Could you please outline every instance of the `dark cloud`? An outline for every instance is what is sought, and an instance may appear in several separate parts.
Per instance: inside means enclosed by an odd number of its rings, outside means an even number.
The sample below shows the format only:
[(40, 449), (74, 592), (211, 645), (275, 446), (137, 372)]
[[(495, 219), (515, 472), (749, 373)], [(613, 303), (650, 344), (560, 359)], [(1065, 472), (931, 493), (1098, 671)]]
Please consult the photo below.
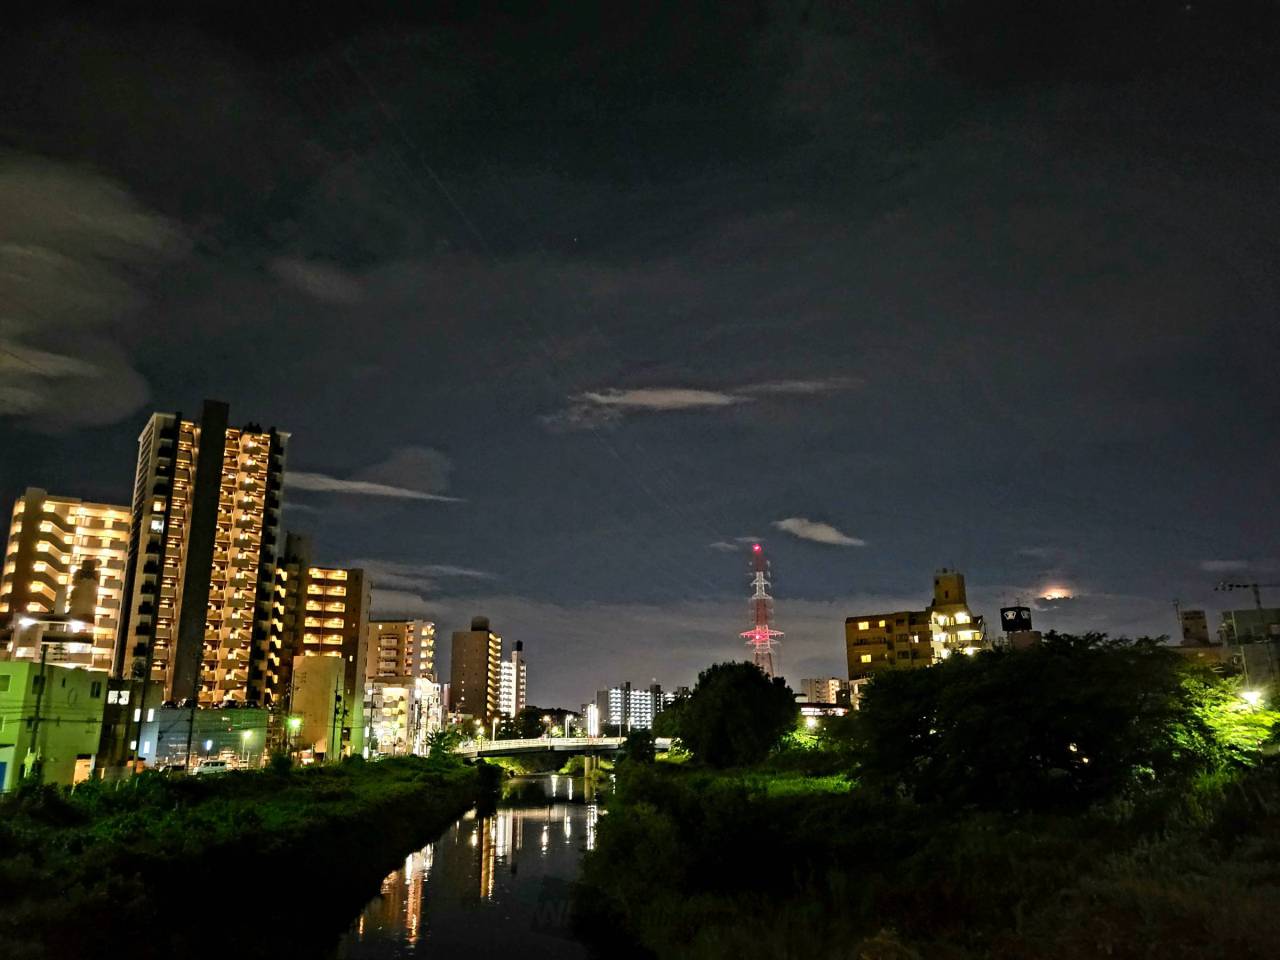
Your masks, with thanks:
[(146, 297), (142, 282), (184, 251), (184, 239), (178, 226), (146, 209), (121, 186), (90, 171), (26, 154), (0, 154), (0, 299), (0, 413), (35, 429), (63, 431), (79, 426), (114, 422), (136, 411), (148, 398), (147, 384), (124, 347)]
[[(1172, 596), (1213, 608), (1211, 560), (1273, 556), (1269, 479), (1279, 467), (1274, 393), (1278, 112), (1274, 13), (1261, 4), (1033, 4), (978, 0), (928, 4), (643, 4), (605, 16), (589, 4), (517, 12), (375, 3), (337, 12), (233, 3), (112, 13), (71, 5), (15, 13), (0, 37), (0, 136), (17, 157), (0, 224), (1, 291), (32, 283), (26, 307), (0, 302), (5, 444), (24, 453), (0, 462), (0, 489), (9, 497), (29, 483), (127, 501), (135, 437), (148, 407), (193, 410), (204, 394), (231, 400), (233, 413), (291, 431), (290, 517), (306, 522), (325, 557), (391, 558), (377, 604), (385, 612), (438, 611), (443, 632), (479, 611), (505, 618), (507, 635), (537, 639), (545, 696), (571, 699), (622, 676), (690, 679), (697, 664), (737, 652), (746, 589), (738, 533), (776, 521), (873, 546), (837, 551), (779, 533), (769, 545), (790, 670), (840, 674), (840, 622), (854, 604), (907, 601), (938, 564), (961, 566), (985, 608), (1062, 583), (1076, 589), (1059, 625), (1166, 632)], [(501, 597), (482, 580), (429, 571), (432, 558), (503, 575)], [(56, 443), (14, 426), (70, 430)], [(467, 502), (424, 506), (449, 490)]]

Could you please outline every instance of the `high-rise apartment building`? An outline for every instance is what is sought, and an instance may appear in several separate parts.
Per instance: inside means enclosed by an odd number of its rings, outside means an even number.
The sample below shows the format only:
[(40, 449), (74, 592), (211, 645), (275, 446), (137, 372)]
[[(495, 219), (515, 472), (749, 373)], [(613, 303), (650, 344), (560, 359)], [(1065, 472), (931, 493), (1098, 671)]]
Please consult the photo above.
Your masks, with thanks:
[(511, 656), (501, 662), (499, 696), (499, 714), (507, 718), (514, 718), (526, 706), (527, 670), (523, 657), (522, 641), (516, 640), (513, 644)]
[(85, 642), (65, 646), (61, 664), (105, 671), (111, 669), (118, 631), (129, 527), (128, 507), (83, 501), (76, 498), (52, 496), (42, 489), (28, 488), (14, 506), (0, 583), (0, 655), (13, 659), (40, 659), (38, 643), (25, 641), (29, 634), (17, 628), (19, 621), (67, 612), (71, 589), (77, 575), (88, 569), (97, 581), (95, 601), (90, 614), (92, 628)]
[(846, 644), (849, 678), (855, 680), (868, 677), (881, 670), (926, 667), (957, 652), (972, 653), (985, 645), (985, 631), (982, 617), (972, 613), (968, 606), (964, 577), (957, 571), (942, 569), (935, 574), (932, 604), (926, 610), (870, 614), (848, 617), (845, 623)]
[(276, 559), (287, 434), (254, 426), (229, 427), (227, 404), (206, 400), (199, 421), (168, 413), (153, 414), (140, 437), (121, 621), (114, 665), (116, 675), (133, 679), (151, 678), (162, 686), (164, 700), (196, 700), (203, 705), (231, 702), (267, 704), (277, 696), (280, 682), (279, 663), (270, 646)]
[(394, 620), (370, 620), (368, 628), (368, 653), (366, 676), (371, 679), (377, 677), (405, 677), (435, 679), (434, 658), (435, 626), (433, 622), (417, 619), (398, 619)]
[(490, 629), (489, 619), (483, 617), (474, 617), (469, 631), (455, 631), (452, 636), (450, 694), (452, 711), (488, 724), (498, 716), (501, 670), (502, 639)]

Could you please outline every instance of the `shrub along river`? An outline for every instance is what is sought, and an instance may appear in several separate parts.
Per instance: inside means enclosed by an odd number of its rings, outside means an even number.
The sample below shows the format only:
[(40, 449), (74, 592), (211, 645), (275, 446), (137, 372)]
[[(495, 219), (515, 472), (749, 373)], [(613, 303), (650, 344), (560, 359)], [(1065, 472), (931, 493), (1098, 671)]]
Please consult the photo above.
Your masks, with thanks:
[(448, 827), (437, 840), (406, 855), (404, 864), (385, 878), (337, 946), (338, 960), (383, 960), (404, 957), (517, 956), (524, 960), (571, 960), (590, 956), (586, 947), (574, 939), (570, 930), (570, 890), (579, 873), (582, 854), (594, 847), (598, 810), (594, 796), (582, 779), (556, 775), (517, 778), (507, 784), (506, 797), (492, 813), (469, 812)]

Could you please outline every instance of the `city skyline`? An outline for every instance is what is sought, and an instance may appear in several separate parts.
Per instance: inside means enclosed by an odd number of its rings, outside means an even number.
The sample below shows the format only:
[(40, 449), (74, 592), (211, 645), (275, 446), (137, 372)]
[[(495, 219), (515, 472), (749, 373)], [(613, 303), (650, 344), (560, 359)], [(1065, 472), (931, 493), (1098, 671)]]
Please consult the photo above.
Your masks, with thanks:
[[(434, 619), (442, 637), (485, 615), (535, 663), (529, 701), (568, 705), (620, 678), (686, 685), (707, 662), (741, 657), (748, 539), (759, 538), (771, 555), (784, 676), (841, 675), (844, 617), (862, 610), (915, 610), (935, 568), (963, 569), (974, 609), (991, 617), (1002, 604), (1037, 597), (1036, 627), (1177, 636), (1172, 601), (1216, 611), (1249, 602), (1212, 591), (1219, 579), (1280, 581), (1269, 479), (1280, 464), (1273, 308), (1280, 194), (1269, 157), (1278, 123), (1262, 89), (1238, 89), (1195, 63), (1163, 85), (1148, 81), (1140, 48), (1122, 79), (1083, 63), (1067, 76), (1022, 63), (1009, 84), (990, 86), (974, 62), (933, 53), (906, 14), (864, 23), (690, 11), (698, 30), (667, 24), (579, 43), (587, 28), (515, 19), (500, 30), (462, 14), (415, 14), (391, 29), (379, 14), (351, 14), (338, 31), (262, 13), (249, 31), (173, 11), (165, 29), (130, 35), (129, 56), (86, 52), (120, 49), (112, 25), (64, 8), (18, 16), (0, 43), (0, 82), (22, 94), (1, 105), (0, 228), (1, 499), (10, 504), (29, 486), (96, 503), (130, 503), (137, 437), (151, 411), (195, 411), (206, 396), (291, 434), (282, 528), (311, 534), (318, 562), (368, 572), (375, 616)], [(64, 77), (48, 71), (50, 51), (84, 68)], [(497, 58), (437, 56), (437, 45)], [(153, 92), (177, 90), (181, 111)]]

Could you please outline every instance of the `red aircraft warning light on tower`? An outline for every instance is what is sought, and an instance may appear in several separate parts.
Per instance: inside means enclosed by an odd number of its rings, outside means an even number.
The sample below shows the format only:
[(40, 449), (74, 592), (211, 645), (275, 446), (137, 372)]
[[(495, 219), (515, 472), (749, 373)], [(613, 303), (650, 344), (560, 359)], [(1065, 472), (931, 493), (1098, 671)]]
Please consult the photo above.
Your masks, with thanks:
[(754, 620), (754, 628), (740, 634), (752, 650), (753, 661), (769, 678), (774, 676), (774, 650), (777, 645), (775, 640), (785, 634), (770, 627), (769, 622), (772, 611), (772, 598), (769, 593), (770, 583), (768, 562), (765, 558), (762, 546), (757, 543), (752, 546), (753, 561), (752, 574), (753, 595), (750, 599)]

